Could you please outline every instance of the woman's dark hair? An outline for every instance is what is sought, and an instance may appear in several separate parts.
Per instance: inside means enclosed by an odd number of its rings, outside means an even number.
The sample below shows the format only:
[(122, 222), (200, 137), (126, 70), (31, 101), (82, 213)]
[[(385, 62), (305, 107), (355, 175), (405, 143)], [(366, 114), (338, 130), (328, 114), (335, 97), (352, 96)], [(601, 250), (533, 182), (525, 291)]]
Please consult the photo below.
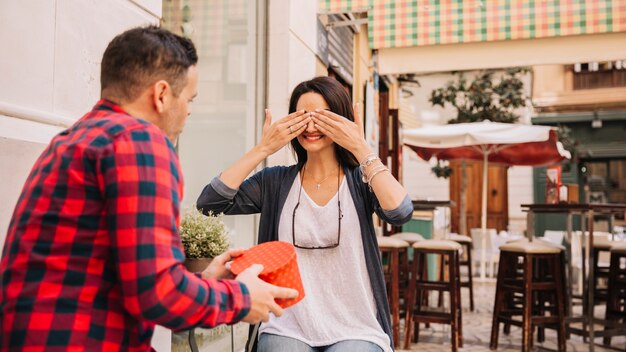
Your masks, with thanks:
[(165, 80), (170, 84), (174, 96), (178, 96), (186, 84), (187, 71), (189, 67), (197, 63), (198, 57), (194, 45), (190, 40), (155, 26), (149, 26), (130, 29), (116, 36), (108, 45), (103, 55), (101, 66), (101, 94), (103, 98), (115, 99), (117, 103), (124, 101), (134, 101), (143, 89), (159, 80)]
[[(317, 77), (311, 80), (302, 82), (295, 87), (291, 95), (289, 106), (289, 114), (296, 111), (298, 101), (302, 95), (313, 92), (321, 95), (328, 105), (331, 111), (354, 122), (354, 115), (350, 97), (345, 88), (335, 79), (328, 77)], [(359, 164), (354, 155), (344, 148), (335, 143), (335, 153), (337, 158), (342, 166), (357, 167)], [(307, 152), (295, 137), (291, 142), (291, 146), (295, 152), (298, 164), (301, 166), (307, 161)]]

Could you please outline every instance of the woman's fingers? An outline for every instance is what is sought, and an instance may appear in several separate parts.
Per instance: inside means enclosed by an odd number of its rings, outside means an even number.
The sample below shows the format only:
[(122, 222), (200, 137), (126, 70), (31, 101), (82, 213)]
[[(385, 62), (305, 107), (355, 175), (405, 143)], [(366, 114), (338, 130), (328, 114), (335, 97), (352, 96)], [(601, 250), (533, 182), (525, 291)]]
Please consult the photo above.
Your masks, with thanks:
[(263, 131), (266, 131), (271, 126), (272, 122), (272, 117), (271, 113), (269, 109), (265, 109), (265, 119), (263, 127)]
[(301, 122), (296, 124), (295, 123), (293, 130), (292, 128), (293, 132), (291, 133), (294, 133), (298, 135), (302, 133), (306, 128), (308, 123)]
[(293, 118), (285, 123), (286, 128), (290, 134), (300, 134), (310, 121), (310, 117), (309, 113), (305, 113), (305, 114)]
[(319, 109), (317, 109), (314, 113), (318, 116), (323, 116), (328, 118), (337, 122), (349, 121), (344, 117), (333, 112), (329, 110)]
[(357, 126), (362, 137), (364, 137), (364, 130), (363, 121), (362, 117), (360, 113), (360, 104), (356, 102), (353, 106), (353, 111), (354, 121)]
[[(340, 127), (343, 122), (344, 121), (339, 121), (335, 120), (332, 118), (325, 115), (318, 114), (314, 114), (316, 115), (313, 115), (313, 119), (316, 125), (320, 125), (326, 129), (329, 130), (336, 128), (340, 128)], [(342, 118), (343, 120), (347, 121), (349, 121), (344, 118)]]
[(316, 120), (315, 123), (315, 127), (325, 135), (330, 137), (330, 138), (334, 140), (332, 131), (328, 128), (328, 125), (323, 122), (319, 121), (321, 120)]
[(304, 111), (306, 110), (299, 110), (286, 116), (282, 119), (281, 119), (279, 123), (283, 125), (290, 126), (305, 119), (308, 115), (309, 114)]

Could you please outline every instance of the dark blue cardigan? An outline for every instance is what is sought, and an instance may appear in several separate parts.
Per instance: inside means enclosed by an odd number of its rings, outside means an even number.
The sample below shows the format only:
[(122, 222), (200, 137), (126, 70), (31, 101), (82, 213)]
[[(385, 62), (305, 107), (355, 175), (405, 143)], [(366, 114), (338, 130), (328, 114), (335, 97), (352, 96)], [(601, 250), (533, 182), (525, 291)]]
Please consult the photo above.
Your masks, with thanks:
[[(203, 190), (197, 201), (197, 207), (204, 212), (223, 213), (228, 215), (260, 213), (258, 243), (278, 240), (278, 229), (280, 217), (283, 207), (300, 168), (298, 165), (265, 168), (244, 181), (238, 190), (229, 188), (216, 176)], [(388, 223), (395, 225), (402, 225), (411, 219), (413, 207), (408, 195), (397, 208), (389, 211), (382, 209), (374, 193), (370, 191), (368, 185), (362, 182), (360, 169), (344, 167), (347, 182), (359, 219), (362, 235), (365, 260), (372, 287), (373, 295), (377, 309), (377, 319), (383, 330), (389, 337), (393, 349), (393, 340), (390, 319), (390, 314), (379, 252), (372, 219), (373, 212)]]

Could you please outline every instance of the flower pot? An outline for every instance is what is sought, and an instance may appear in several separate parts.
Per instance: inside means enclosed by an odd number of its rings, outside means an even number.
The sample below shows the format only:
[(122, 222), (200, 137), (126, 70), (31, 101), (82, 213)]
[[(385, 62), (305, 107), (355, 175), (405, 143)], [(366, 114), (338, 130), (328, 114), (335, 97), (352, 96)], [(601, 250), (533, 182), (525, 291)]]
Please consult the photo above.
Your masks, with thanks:
[(213, 259), (214, 258), (186, 258), (183, 264), (188, 271), (196, 273), (200, 273), (204, 271), (206, 269)]

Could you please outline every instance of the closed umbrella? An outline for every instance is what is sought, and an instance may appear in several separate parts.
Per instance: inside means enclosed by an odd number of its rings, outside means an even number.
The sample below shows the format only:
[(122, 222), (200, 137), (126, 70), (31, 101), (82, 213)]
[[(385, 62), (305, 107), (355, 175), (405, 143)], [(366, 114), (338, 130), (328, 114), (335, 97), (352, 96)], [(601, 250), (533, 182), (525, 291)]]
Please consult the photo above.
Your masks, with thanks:
[[(487, 187), (488, 163), (492, 162), (510, 165), (518, 165), (537, 166), (557, 163), (566, 158), (570, 158), (570, 153), (564, 149), (558, 140), (556, 132), (552, 127), (483, 121), (479, 122), (443, 125), (413, 129), (403, 130), (403, 144), (411, 148), (423, 159), (427, 161), (434, 157), (441, 160), (462, 159), (472, 159), (483, 160), (483, 183), (481, 209), (482, 207), (481, 221), (483, 248), (485, 244), (487, 221)], [(483, 250), (481, 260), (481, 278), (485, 276), (485, 253)]]

